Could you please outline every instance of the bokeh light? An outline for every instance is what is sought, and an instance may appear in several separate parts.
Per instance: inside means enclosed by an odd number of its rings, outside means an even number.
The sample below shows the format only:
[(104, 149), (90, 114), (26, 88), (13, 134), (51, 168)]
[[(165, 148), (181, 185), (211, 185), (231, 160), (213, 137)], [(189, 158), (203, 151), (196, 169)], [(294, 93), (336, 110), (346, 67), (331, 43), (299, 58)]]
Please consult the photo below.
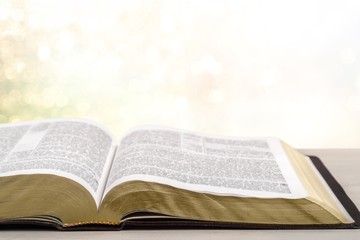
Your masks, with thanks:
[(133, 0), (60, 0), (0, 0), (0, 123), (52, 118), (69, 117), (89, 118), (104, 124), (119, 138), (127, 129), (143, 124), (156, 124), (224, 135), (245, 136), (276, 136), (296, 147), (307, 148), (347, 148), (360, 147), (360, 1), (332, 1), (316, 0), (292, 1), (166, 0), (149, 1)]

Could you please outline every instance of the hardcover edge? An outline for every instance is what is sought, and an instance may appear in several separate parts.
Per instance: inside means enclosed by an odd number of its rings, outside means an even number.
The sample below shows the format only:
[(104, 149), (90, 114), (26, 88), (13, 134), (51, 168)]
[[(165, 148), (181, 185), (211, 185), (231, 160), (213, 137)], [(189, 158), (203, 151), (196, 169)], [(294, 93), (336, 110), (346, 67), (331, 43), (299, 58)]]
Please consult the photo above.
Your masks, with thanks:
[(312, 162), (324, 179), (337, 198), (352, 218), (353, 218), (354, 222), (355, 223), (351, 224), (352, 228), (360, 228), (360, 213), (357, 207), (346, 193), (342, 186), (340, 184), (330, 172), (326, 167), (322, 161), (316, 156), (308, 156)]

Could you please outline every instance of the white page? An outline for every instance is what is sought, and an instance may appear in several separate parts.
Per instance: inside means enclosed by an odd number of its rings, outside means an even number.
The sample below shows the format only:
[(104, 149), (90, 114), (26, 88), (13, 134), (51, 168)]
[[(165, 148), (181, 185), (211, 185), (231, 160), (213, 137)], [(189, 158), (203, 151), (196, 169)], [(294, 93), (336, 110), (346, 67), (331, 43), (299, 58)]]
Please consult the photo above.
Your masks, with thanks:
[(105, 129), (93, 122), (88, 120), (70, 119), (57, 119), (51, 120), (37, 121), (14, 124), (4, 124), (0, 125), (0, 176), (10, 176), (22, 174), (53, 174), (71, 179), (83, 185), (92, 194), (98, 206), (99, 205), (106, 183), (109, 171), (116, 147), (115, 141), (112, 135)]
[(270, 198), (274, 197), (281, 198), (299, 198), (307, 195), (285, 153), (279, 140), (274, 138), (236, 138), (212, 136), (180, 130), (152, 126), (131, 130), (123, 137), (114, 160), (105, 192), (109, 191), (115, 186), (124, 182), (134, 180), (141, 180), (165, 184), (184, 189), (212, 194)]

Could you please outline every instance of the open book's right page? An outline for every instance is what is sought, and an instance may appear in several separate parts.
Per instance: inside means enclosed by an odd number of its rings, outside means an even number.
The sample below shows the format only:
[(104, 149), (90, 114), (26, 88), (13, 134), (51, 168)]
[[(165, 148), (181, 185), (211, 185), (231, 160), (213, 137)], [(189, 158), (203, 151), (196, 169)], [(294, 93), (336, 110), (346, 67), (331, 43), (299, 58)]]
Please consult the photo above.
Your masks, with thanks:
[(308, 195), (299, 180), (278, 139), (272, 138), (234, 138), (212, 136), (186, 131), (152, 126), (150, 127), (138, 128), (128, 132), (120, 142), (111, 170), (105, 192), (109, 191), (115, 186), (127, 181), (138, 180), (161, 183), (188, 190), (219, 195), (271, 198), (302, 198)]

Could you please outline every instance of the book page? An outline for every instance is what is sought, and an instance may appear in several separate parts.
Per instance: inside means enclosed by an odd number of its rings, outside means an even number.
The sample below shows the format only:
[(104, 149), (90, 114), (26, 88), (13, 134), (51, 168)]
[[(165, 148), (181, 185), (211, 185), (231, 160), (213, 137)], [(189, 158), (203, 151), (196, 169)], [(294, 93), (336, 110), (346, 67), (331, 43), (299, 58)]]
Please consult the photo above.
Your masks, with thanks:
[(0, 177), (23, 174), (53, 174), (69, 178), (81, 184), (91, 193), (98, 205), (102, 196), (104, 190), (112, 160), (116, 147), (114, 138), (108, 132), (92, 122), (85, 120), (70, 119), (68, 120), (55, 120), (28, 122), (15, 124), (6, 124), (0, 125)]
[(178, 130), (155, 127), (148, 127), (134, 130), (125, 135), (118, 147), (114, 160), (105, 192), (110, 191), (113, 187), (126, 181), (137, 180), (151, 181), (189, 190), (220, 195), (259, 197), (270, 198), (274, 197), (291, 198), (299, 198), (307, 195), (284, 151), (279, 140), (272, 138), (240, 138), (218, 137)]

